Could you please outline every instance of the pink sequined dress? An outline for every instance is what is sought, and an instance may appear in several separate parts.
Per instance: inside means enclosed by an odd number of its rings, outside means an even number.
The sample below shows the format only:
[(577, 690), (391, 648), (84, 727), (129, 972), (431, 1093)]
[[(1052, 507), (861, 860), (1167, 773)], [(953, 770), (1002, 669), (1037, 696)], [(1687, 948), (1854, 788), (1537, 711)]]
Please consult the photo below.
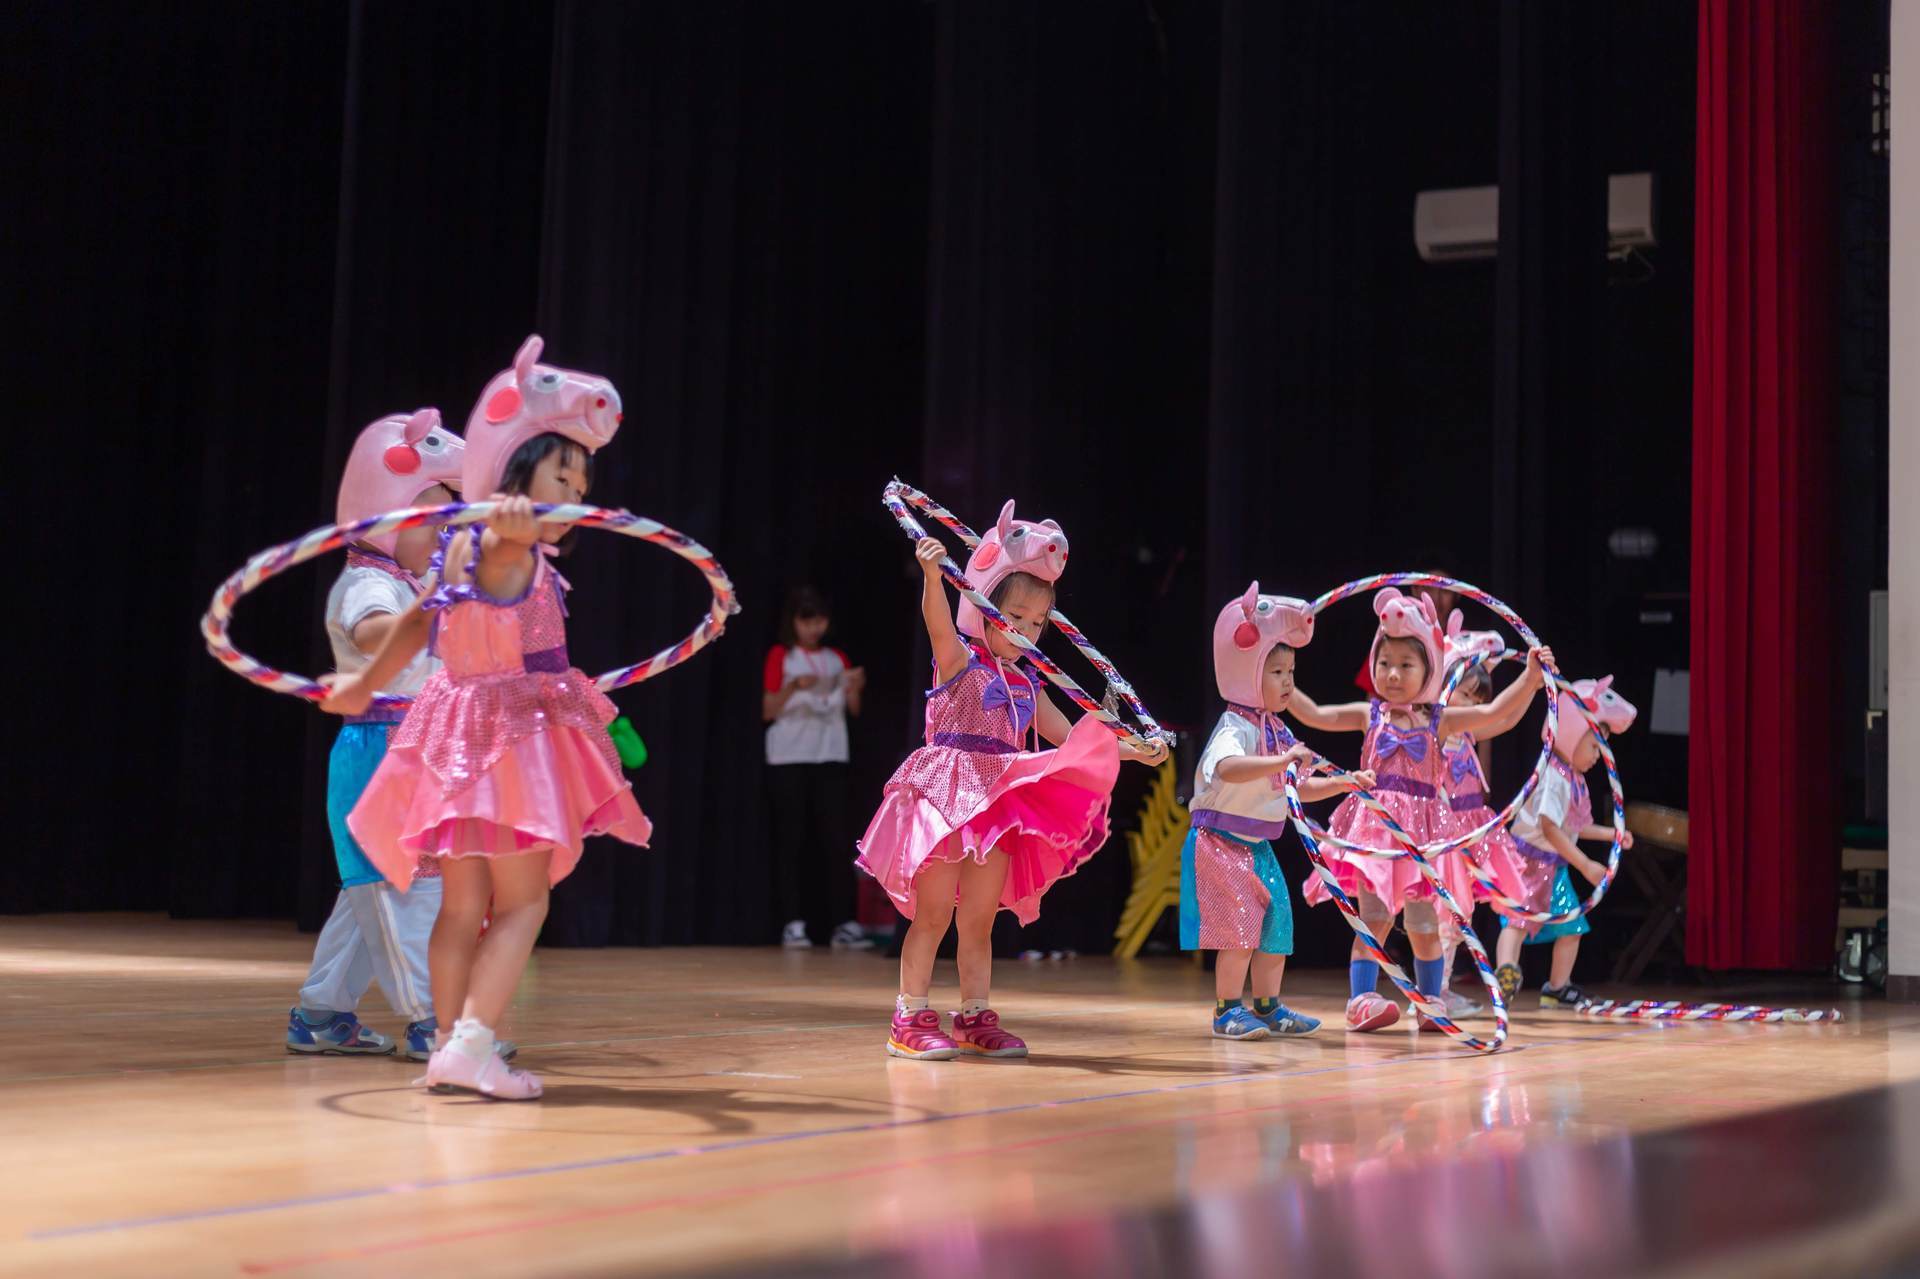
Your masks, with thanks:
[(472, 583), (440, 587), (427, 602), (435, 615), (433, 650), (443, 663), (418, 694), (405, 719), (392, 733), (386, 756), (347, 821), (370, 860), (395, 887), (406, 888), (417, 859), (550, 852), (550, 880), (556, 884), (578, 864), (585, 835), (606, 833), (644, 847), (652, 825), (639, 809), (606, 729), (617, 709), (567, 658), (562, 580), (539, 554), (535, 571), (521, 598), (493, 600)]
[(960, 674), (927, 694), (925, 744), (904, 761), (884, 788), (883, 800), (859, 844), (857, 864), (874, 878), (908, 919), (914, 915), (914, 880), (929, 862), (982, 861), (996, 848), (1009, 855), (1009, 871), (999, 904), (1025, 924), (1037, 919), (1040, 899), (1051, 884), (1074, 871), (1106, 841), (1107, 813), (1119, 763), (1117, 740), (1090, 717), (1078, 720), (1059, 749), (1036, 751), (1023, 750), (1034, 715), (1038, 679), (1028, 670), (1000, 663), (981, 645), (969, 643), (969, 663)]
[[(1446, 785), (1449, 796), (1448, 812), (1444, 816), (1444, 835), (1448, 838), (1466, 834), (1493, 820), (1497, 813), (1489, 807), (1486, 782), (1481, 771), (1473, 735), (1462, 734), (1459, 745), (1446, 749)], [(1481, 870), (1491, 875), (1500, 889), (1510, 897), (1521, 898), (1527, 887), (1520, 859), (1507, 828), (1502, 825), (1466, 853)], [(1472, 889), (1475, 900), (1491, 900), (1494, 896), (1475, 878)]]
[[(1373, 793), (1405, 833), (1422, 845), (1445, 837), (1452, 827), (1444, 792), (1445, 758), (1437, 735), (1438, 711), (1427, 706), (1428, 724), (1400, 730), (1385, 714), (1383, 702), (1373, 700), (1364, 742), (1361, 768), (1374, 770), (1377, 780)], [(1349, 896), (1363, 891), (1375, 895), (1395, 913), (1409, 900), (1436, 900), (1436, 895), (1411, 858), (1377, 858), (1328, 849), (1326, 861)], [(1380, 818), (1353, 795), (1340, 802), (1327, 826), (1332, 833), (1372, 849), (1400, 848)], [(1466, 911), (1472, 899), (1473, 879), (1461, 854), (1452, 852), (1433, 862), (1457, 903)], [(1308, 902), (1317, 905), (1330, 899), (1324, 883), (1318, 875), (1309, 875), (1302, 893)]]

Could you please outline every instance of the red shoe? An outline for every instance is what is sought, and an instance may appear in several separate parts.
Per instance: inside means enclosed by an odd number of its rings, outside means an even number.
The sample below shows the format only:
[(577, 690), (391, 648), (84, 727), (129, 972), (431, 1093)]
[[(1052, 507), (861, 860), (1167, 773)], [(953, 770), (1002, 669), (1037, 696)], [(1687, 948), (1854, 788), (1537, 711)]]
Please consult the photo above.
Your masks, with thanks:
[(997, 1013), (988, 1008), (971, 1017), (959, 1012), (953, 1014), (954, 1040), (961, 1051), (994, 1058), (1026, 1057), (1029, 1049), (1024, 1041), (1001, 1028)]
[(1346, 1008), (1346, 1025), (1349, 1032), (1364, 1033), (1375, 1031), (1392, 1025), (1398, 1021), (1401, 1014), (1397, 1005), (1375, 993), (1369, 992), (1351, 998)]
[(954, 1040), (942, 1031), (940, 1014), (928, 1008), (909, 1013), (895, 1009), (886, 1051), (892, 1056), (916, 1060), (947, 1060), (957, 1057), (960, 1051)]

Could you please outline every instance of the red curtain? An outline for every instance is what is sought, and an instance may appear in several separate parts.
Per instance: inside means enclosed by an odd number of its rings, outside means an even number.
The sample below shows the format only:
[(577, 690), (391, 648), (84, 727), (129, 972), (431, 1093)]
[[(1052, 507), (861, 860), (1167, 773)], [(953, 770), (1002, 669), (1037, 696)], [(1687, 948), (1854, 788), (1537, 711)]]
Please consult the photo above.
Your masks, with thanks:
[(1835, 313), (1830, 259), (1830, 116), (1824, 0), (1700, 0), (1698, 32), (1692, 515), (1690, 829), (1686, 942), (1689, 962), (1711, 968), (1816, 969), (1832, 962), (1839, 840), (1833, 771), (1831, 610), (1865, 603), (1831, 598), (1830, 501), (1823, 446), (1835, 398), (1826, 338)]

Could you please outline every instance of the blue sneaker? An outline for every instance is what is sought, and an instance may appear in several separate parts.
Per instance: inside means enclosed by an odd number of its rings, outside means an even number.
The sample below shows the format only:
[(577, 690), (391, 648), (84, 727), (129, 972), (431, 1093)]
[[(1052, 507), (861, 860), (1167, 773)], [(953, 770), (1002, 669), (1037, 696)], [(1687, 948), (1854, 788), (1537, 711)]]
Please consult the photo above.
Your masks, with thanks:
[(1256, 1012), (1255, 1016), (1268, 1027), (1274, 1037), (1297, 1037), (1312, 1034), (1320, 1028), (1321, 1020), (1292, 1010), (1283, 1004), (1277, 1004), (1270, 1014), (1262, 1015)]
[(401, 1051), (406, 1059), (418, 1062), (425, 1062), (431, 1057), (438, 1028), (437, 1019), (430, 1018), (426, 1020), (408, 1024), (404, 1033), (404, 1046)]
[[(405, 1030), (405, 1044), (401, 1054), (408, 1060), (424, 1062), (431, 1058), (438, 1030), (437, 1019), (430, 1018), (425, 1021), (410, 1023)], [(517, 1055), (518, 1047), (514, 1041), (498, 1039), (494, 1051), (504, 1061), (510, 1061)]]
[(393, 1040), (362, 1025), (353, 1013), (328, 1013), (326, 1021), (315, 1023), (297, 1007), (290, 1010), (286, 1044), (288, 1051), (305, 1054), (388, 1055), (394, 1051), (395, 1045)]
[(1234, 1005), (1212, 1021), (1212, 1033), (1214, 1037), (1247, 1041), (1267, 1039), (1272, 1032), (1267, 1023), (1243, 1005)]

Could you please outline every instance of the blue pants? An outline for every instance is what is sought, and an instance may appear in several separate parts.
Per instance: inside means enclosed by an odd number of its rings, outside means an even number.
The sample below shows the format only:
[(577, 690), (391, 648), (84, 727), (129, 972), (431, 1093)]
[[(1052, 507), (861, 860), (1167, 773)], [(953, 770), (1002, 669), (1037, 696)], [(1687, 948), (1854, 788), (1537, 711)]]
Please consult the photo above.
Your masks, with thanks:
[(372, 982), (378, 982), (395, 1012), (416, 1023), (434, 1016), (426, 950), (441, 902), (442, 886), (438, 877), (417, 881), (406, 894), (392, 888), (366, 857), (345, 822), (384, 757), (392, 724), (352, 723), (342, 727), (329, 754), (327, 816), (343, 888), (317, 942), (310, 972), (299, 993), (301, 1008), (352, 1013)]
[(428, 942), (441, 905), (442, 883), (438, 877), (419, 880), (404, 894), (383, 882), (343, 888), (317, 942), (310, 972), (299, 993), (299, 1005), (305, 1009), (354, 1012), (370, 984), (377, 981), (395, 1012), (411, 1022), (427, 1021), (434, 1015), (427, 960)]

